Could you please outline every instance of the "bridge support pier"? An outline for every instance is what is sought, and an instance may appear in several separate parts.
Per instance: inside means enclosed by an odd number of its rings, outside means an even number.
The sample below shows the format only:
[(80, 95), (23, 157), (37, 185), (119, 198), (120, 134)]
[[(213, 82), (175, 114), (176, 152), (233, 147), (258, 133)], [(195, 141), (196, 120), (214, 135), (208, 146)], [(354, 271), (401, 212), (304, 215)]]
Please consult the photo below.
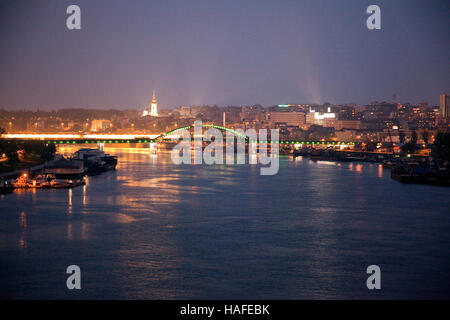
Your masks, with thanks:
[(257, 160), (258, 146), (256, 141), (249, 141), (248, 146), (249, 163), (252, 164), (257, 164)]
[(158, 145), (157, 142), (150, 142), (149, 144), (150, 154), (155, 154), (157, 153), (157, 149)]

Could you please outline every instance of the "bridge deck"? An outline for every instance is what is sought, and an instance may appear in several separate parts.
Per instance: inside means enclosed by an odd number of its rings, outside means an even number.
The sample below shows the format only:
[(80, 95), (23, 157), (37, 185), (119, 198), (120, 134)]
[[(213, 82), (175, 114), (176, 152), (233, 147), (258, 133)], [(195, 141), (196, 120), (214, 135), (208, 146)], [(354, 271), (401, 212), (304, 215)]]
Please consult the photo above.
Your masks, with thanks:
[[(122, 143), (120, 144), (153, 143), (157, 142), (159, 143), (176, 142), (169, 139), (28, 139), (8, 138), (5, 140), (14, 141), (44, 141), (48, 143), (57, 144), (95, 144), (99, 143), (114, 144)], [(254, 141), (255, 143), (260, 144), (268, 144), (275, 143), (289, 145), (301, 144), (304, 145), (355, 145), (355, 142), (328, 141), (305, 141), (289, 140), (285, 140), (275, 141), (268, 140), (264, 141)], [(247, 140), (246, 143), (250, 143)]]

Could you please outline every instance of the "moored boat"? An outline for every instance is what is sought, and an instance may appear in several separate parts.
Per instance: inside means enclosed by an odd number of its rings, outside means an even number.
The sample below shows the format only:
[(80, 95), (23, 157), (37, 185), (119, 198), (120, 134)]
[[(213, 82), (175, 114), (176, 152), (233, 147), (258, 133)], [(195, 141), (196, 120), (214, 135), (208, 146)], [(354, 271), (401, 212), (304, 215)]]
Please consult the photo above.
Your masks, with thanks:
[(49, 163), (44, 166), (43, 174), (40, 178), (39, 182), (43, 188), (69, 188), (74, 187), (85, 184), (85, 170), (83, 161), (76, 160), (60, 159), (61, 160), (56, 160)]
[(4, 194), (13, 192), (14, 187), (10, 180), (1, 180), (0, 183), (0, 194)]
[(392, 165), (391, 172), (391, 178), (397, 181), (402, 183), (421, 184), (426, 184), (446, 186), (450, 186), (450, 170), (447, 168), (440, 168), (434, 165), (430, 164), (426, 164), (415, 162), (400, 162)]
[(111, 170), (115, 170), (117, 163), (117, 157), (106, 154), (100, 149), (82, 148), (73, 154), (72, 159), (77, 160), (82, 160), (85, 168), (85, 173), (89, 175), (94, 175)]
[(70, 188), (85, 184), (84, 171), (84, 167), (82, 162), (78, 161), (63, 159), (60, 159), (52, 161), (45, 164), (40, 173), (24, 173), (17, 177), (12, 183), (12, 188), (23, 188), (27, 189), (44, 188)]

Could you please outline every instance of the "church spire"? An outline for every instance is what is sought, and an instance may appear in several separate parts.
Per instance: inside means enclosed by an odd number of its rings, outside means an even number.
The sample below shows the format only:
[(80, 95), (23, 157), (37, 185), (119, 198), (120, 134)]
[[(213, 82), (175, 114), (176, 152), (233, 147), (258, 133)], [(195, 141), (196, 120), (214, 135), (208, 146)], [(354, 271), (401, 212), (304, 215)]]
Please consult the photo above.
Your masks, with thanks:
[(153, 93), (151, 105), (150, 114), (152, 116), (158, 116), (157, 105), (157, 101), (155, 91), (154, 89)]
[(148, 115), (156, 117), (158, 116), (157, 105), (157, 101), (156, 97), (155, 90), (153, 90), (153, 94), (152, 99), (150, 106), (150, 108), (145, 108), (145, 110), (143, 112), (142, 116), (148, 116)]

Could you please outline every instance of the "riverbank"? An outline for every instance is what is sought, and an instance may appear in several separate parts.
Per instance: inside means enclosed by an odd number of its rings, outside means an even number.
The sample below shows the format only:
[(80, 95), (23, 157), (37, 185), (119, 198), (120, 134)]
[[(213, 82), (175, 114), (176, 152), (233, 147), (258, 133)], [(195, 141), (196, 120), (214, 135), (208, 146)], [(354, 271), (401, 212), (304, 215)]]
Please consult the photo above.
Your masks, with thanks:
[(27, 172), (31, 170), (35, 170), (44, 165), (45, 161), (38, 159), (40, 160), (29, 160), (21, 161), (12, 165), (8, 164), (6, 161), (2, 162), (0, 162), (0, 177), (3, 178), (16, 176), (21, 174), (19, 173)]
[(97, 175), (111, 170), (115, 170), (117, 163), (117, 157), (106, 154), (100, 149), (81, 148), (70, 156), (69, 158), (65, 158), (63, 154), (57, 154), (54, 159), (34, 166), (29, 166), (23, 169), (18, 166), (14, 167), (16, 170), (0, 174), (0, 191), (3, 193), (10, 193), (13, 189), (60, 188), (69, 188), (84, 185), (85, 181), (87, 175)]
[(302, 149), (294, 150), (293, 154), (294, 158), (300, 156), (307, 157), (313, 160), (341, 161), (379, 162), (391, 161), (399, 157), (400, 155), (392, 153), (372, 152), (361, 151), (355, 150), (345, 150), (323, 149), (319, 150), (310, 148), (304, 148)]

